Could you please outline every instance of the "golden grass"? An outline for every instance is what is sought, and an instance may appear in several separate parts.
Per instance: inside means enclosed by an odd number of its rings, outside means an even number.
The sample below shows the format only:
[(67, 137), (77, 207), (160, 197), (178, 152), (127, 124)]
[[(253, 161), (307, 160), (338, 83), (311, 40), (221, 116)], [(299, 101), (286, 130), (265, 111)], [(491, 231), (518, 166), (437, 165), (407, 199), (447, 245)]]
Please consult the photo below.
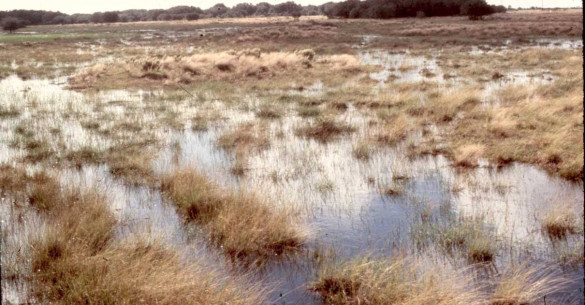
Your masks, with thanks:
[(497, 305), (534, 304), (544, 296), (552, 293), (567, 292), (568, 285), (570, 281), (557, 274), (553, 274), (550, 268), (543, 268), (529, 267), (525, 265), (517, 265), (510, 267), (504, 271), (495, 288), (490, 305)]
[[(498, 166), (503, 166), (513, 162), (523, 162), (533, 164), (569, 180), (581, 180), (583, 173), (583, 93), (582, 60), (577, 51), (563, 50), (559, 51), (535, 49), (526, 51), (510, 52), (509, 56), (494, 59), (494, 65), (506, 60), (510, 61), (510, 65), (522, 69), (541, 67), (543, 61), (558, 78), (549, 84), (531, 85), (511, 85), (495, 92), (499, 105), (492, 105), (480, 102), (478, 89), (471, 87), (440, 94), (425, 105), (419, 112), (424, 113), (425, 122), (430, 119), (441, 127), (441, 140), (447, 147), (440, 148), (434, 139), (427, 140), (413, 150), (418, 153), (429, 152), (445, 153), (458, 166), (476, 166), (478, 158), (483, 158)], [(397, 110), (408, 113), (402, 107)], [(420, 119), (420, 115), (410, 114)]]
[(126, 77), (137, 80), (145, 80), (145, 83), (163, 83), (167, 84), (180, 83), (186, 84), (201, 79), (216, 79), (226, 81), (248, 78), (258, 79), (267, 78), (272, 78), (276, 75), (286, 72), (297, 73), (304, 70), (315, 71), (321, 74), (323, 70), (332, 71), (338, 71), (355, 72), (361, 69), (358, 59), (354, 56), (349, 54), (316, 56), (314, 51), (310, 49), (297, 50), (293, 52), (263, 52), (259, 49), (243, 49), (238, 51), (232, 50), (221, 52), (205, 53), (183, 56), (147, 57), (143, 56), (130, 58), (126, 63), (116, 63), (108, 65), (100, 64), (81, 70), (68, 81), (73, 86), (88, 86), (100, 81), (118, 79)]
[(566, 204), (557, 204), (548, 210), (545, 214), (542, 220), (542, 226), (543, 230), (549, 237), (557, 239), (561, 239), (565, 238), (569, 234), (574, 234), (578, 232), (578, 228), (579, 224), (577, 220), (575, 211), (570, 205)]
[(427, 115), (436, 122), (439, 123), (449, 122), (455, 119), (458, 115), (472, 110), (472, 109), (480, 104), (479, 92), (477, 89), (467, 88), (452, 93), (439, 95), (435, 100), (428, 104), (427, 109)]
[(358, 259), (332, 267), (324, 266), (317, 280), (310, 289), (321, 295), (325, 304), (369, 304), (373, 305), (382, 304), (401, 304), (405, 305), (426, 304), (483, 304), (484, 298), (478, 290), (469, 286), (470, 281), (463, 276), (438, 265), (425, 265), (420, 261), (401, 256), (391, 259)]
[(388, 145), (393, 145), (405, 139), (411, 127), (409, 120), (405, 115), (398, 115), (387, 121), (381, 128), (381, 129), (374, 137), (377, 142), (381, 144)]
[(257, 256), (261, 258), (276, 254), (278, 255), (295, 250), (303, 243), (306, 234), (293, 222), (291, 211), (280, 210), (265, 203), (257, 195), (239, 190), (233, 190), (222, 188), (211, 182), (204, 176), (191, 169), (181, 169), (162, 178), (162, 190), (189, 219), (195, 220), (206, 227), (213, 241), (220, 245), (227, 254), (233, 257)]
[(148, 304), (260, 304), (263, 300), (263, 292), (259, 287), (251, 285), (244, 288), (242, 283), (219, 277), (213, 270), (206, 270), (196, 262), (187, 263), (182, 260), (176, 250), (169, 248), (157, 243), (149, 243), (141, 240), (118, 243), (114, 242), (117, 220), (107, 204), (106, 198), (93, 189), (85, 190), (70, 190), (63, 192), (54, 184), (49, 185), (42, 179), (32, 177), (33, 184), (40, 184), (47, 188), (54, 187), (53, 191), (44, 193), (61, 193), (61, 196), (46, 197), (45, 201), (54, 201), (45, 208), (49, 228), (37, 239), (32, 242), (32, 262), (34, 287), (33, 292), (40, 301), (56, 304), (133, 304), (137, 301)]
[(474, 167), (478, 165), (478, 161), (483, 155), (485, 149), (482, 144), (467, 144), (459, 147), (455, 150), (454, 157), (454, 162), (456, 166), (463, 167)]
[(243, 289), (242, 284), (222, 278), (213, 272), (192, 263), (183, 263), (175, 251), (159, 244), (150, 244), (140, 241), (136, 242), (128, 242), (120, 246), (111, 246), (94, 255), (81, 252), (62, 254), (54, 245), (47, 245), (51, 262), (37, 273), (37, 278), (41, 283), (43, 296), (54, 304), (134, 304), (138, 300), (146, 304), (258, 304), (263, 301), (262, 292), (258, 287), (249, 286)]

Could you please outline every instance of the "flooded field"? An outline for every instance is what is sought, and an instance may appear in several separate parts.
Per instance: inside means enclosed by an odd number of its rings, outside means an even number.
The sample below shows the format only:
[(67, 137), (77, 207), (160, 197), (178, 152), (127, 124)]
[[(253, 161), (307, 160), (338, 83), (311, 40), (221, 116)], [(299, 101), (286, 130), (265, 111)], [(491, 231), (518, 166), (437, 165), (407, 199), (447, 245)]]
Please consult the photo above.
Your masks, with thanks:
[[(144, 302), (171, 304), (183, 300), (177, 295), (206, 304), (359, 304), (378, 291), (390, 291), (392, 285), (409, 285), (397, 304), (583, 304), (583, 116), (582, 41), (569, 37), (535, 37), (523, 43), (448, 45), (427, 49), (415, 46), (379, 47), (383, 35), (364, 33), (322, 44), (290, 38), (271, 41), (269, 47), (248, 48), (258, 32), (255, 25), (210, 25), (188, 30), (157, 28), (117, 28), (91, 33), (104, 37), (42, 42), (4, 42), (0, 47), (13, 53), (47, 46), (74, 60), (56, 64), (53, 58), (37, 58), (34, 65), (3, 57), (0, 63), (4, 76), (0, 81), (0, 214), (2, 226), (2, 301), (10, 304), (82, 303), (105, 292), (116, 298), (132, 298), (155, 286)], [(33, 28), (22, 36), (53, 35), (55, 29)], [(314, 21), (305, 32), (339, 26)], [(283, 24), (275, 25), (275, 31), (295, 33), (301, 29)], [(104, 270), (104, 278), (85, 277), (84, 270)], [(72, 26), (56, 32), (77, 35), (79, 30)], [(416, 300), (423, 290), (436, 296)], [(204, 299), (211, 293), (218, 299)]]

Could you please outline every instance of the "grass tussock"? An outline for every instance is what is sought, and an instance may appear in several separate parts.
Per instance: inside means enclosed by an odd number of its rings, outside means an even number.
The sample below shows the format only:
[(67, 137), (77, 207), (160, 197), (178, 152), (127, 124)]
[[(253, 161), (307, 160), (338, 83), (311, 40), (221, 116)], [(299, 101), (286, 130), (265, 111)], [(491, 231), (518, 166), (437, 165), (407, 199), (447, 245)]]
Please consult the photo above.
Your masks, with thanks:
[(146, 146), (148, 144), (138, 144), (136, 145), (132, 145), (120, 147), (110, 150), (106, 158), (106, 162), (109, 167), (111, 175), (121, 179), (127, 183), (133, 185), (154, 185), (156, 181), (150, 163), (153, 154), (151, 149)]
[(29, 187), (28, 196), (30, 205), (42, 211), (49, 211), (54, 209), (56, 205), (61, 202), (62, 196), (61, 188), (58, 181), (44, 172), (38, 172), (33, 175), (31, 179), (31, 186)]
[(405, 139), (411, 127), (407, 117), (404, 115), (399, 115), (394, 117), (383, 125), (380, 130), (375, 136), (376, 141), (381, 144), (388, 145), (393, 145)]
[(72, 85), (91, 84), (102, 78), (123, 73), (134, 79), (144, 79), (157, 82), (190, 83), (197, 79), (213, 79), (266, 78), (285, 73), (292, 73), (309, 69), (322, 69), (342, 71), (357, 71), (361, 68), (358, 59), (352, 55), (328, 55), (316, 56), (313, 50), (308, 49), (291, 52), (271, 52), (265, 53), (258, 49), (243, 49), (238, 51), (232, 50), (223, 52), (205, 53), (183, 56), (179, 55), (162, 57), (144, 56), (133, 57), (124, 63), (117, 63), (110, 65), (99, 64), (83, 70), (69, 80)]
[(495, 240), (495, 236), (488, 233), (482, 228), (480, 224), (475, 221), (469, 220), (463, 220), (458, 223), (450, 225), (441, 229), (439, 232), (439, 236), (438, 240), (440, 245), (449, 252), (455, 250), (463, 251), (471, 262), (477, 263), (493, 261), (497, 252)]
[(479, 91), (475, 89), (464, 89), (448, 94), (439, 95), (437, 99), (427, 105), (427, 113), (436, 123), (443, 123), (450, 122), (456, 118), (460, 114), (474, 110), (474, 108), (480, 104)]
[(466, 258), (471, 263), (484, 263), (493, 261), (496, 257), (498, 250), (498, 245), (496, 237), (492, 232), (486, 229), (478, 219), (461, 218), (442, 223), (429, 222), (421, 224), (412, 231), (413, 239), (419, 245), (423, 246), (431, 244), (437, 245), (439, 249), (450, 255), (461, 255)]
[(575, 213), (574, 209), (567, 205), (560, 204), (553, 207), (546, 212), (542, 221), (542, 227), (544, 232), (550, 237), (556, 239), (561, 239), (565, 238), (569, 234), (574, 234), (578, 232), (579, 226)]
[[(446, 95), (429, 105), (433, 108), (431, 112), (438, 121), (451, 121), (454, 117), (459, 119), (444, 133), (451, 149), (450, 156), (457, 161), (457, 149), (471, 145), (483, 145), (483, 158), (499, 166), (503, 166), (513, 162), (523, 162), (533, 164), (569, 180), (581, 180), (583, 175), (583, 94), (582, 59), (577, 51), (550, 51), (536, 50), (532, 52), (512, 55), (512, 64), (522, 67), (532, 63), (532, 57), (541, 57), (548, 58), (557, 65), (549, 66), (559, 78), (550, 83), (533, 86), (523, 85), (511, 85), (495, 92), (499, 105), (495, 107), (477, 107), (478, 102), (464, 102), (469, 99), (456, 98), (445, 110), (437, 109), (450, 94)], [(469, 94), (455, 94), (461, 97)]]
[(26, 190), (28, 181), (31, 180), (24, 169), (20, 167), (16, 167), (6, 164), (0, 164), (0, 190), (2, 190), (2, 193), (9, 193), (13, 194), (22, 193)]
[(440, 266), (425, 266), (422, 262), (402, 257), (390, 259), (361, 259), (352, 261), (332, 267), (328, 266), (324, 267), (316, 282), (311, 285), (311, 290), (321, 295), (325, 304), (369, 304), (373, 305), (382, 304), (406, 304), (410, 305), (435, 304), (482, 304), (484, 298), (478, 290), (468, 286), (469, 281), (461, 275)]
[(35, 258), (44, 260), (45, 265), (37, 265), (36, 278), (40, 286), (37, 294), (54, 304), (133, 304), (137, 299), (146, 304), (259, 304), (263, 299), (262, 290), (251, 285), (244, 289), (242, 284), (222, 278), (213, 272), (192, 263), (183, 263), (176, 251), (156, 243), (152, 244), (140, 241), (126, 243), (122, 245), (112, 246), (92, 255), (78, 250), (73, 253), (66, 247), (68, 242), (58, 241), (57, 233), (50, 233), (44, 244), (40, 244)]
[(320, 142), (327, 142), (332, 140), (341, 135), (353, 133), (356, 129), (349, 125), (343, 123), (337, 122), (332, 119), (328, 118), (319, 118), (314, 122), (303, 127), (297, 129), (296, 132), (297, 135), (305, 137), (312, 138)]
[(218, 146), (225, 150), (232, 151), (255, 150), (259, 151), (268, 148), (270, 145), (270, 140), (266, 125), (255, 125), (251, 123), (243, 123), (223, 134), (218, 138), (217, 142)]
[(481, 144), (467, 144), (459, 147), (455, 150), (453, 160), (454, 158), (454, 165), (460, 167), (474, 167), (478, 166), (478, 160), (482, 157), (485, 150), (484, 146)]
[(548, 294), (563, 292), (568, 292), (567, 288), (571, 282), (563, 277), (552, 273), (550, 268), (542, 268), (529, 267), (525, 265), (510, 266), (503, 274), (496, 285), (490, 304), (493, 305), (511, 305), (534, 304)]
[[(251, 286), (244, 289), (241, 284), (220, 278), (210, 270), (205, 270), (195, 263), (183, 263), (176, 251), (156, 243), (149, 243), (142, 241), (127, 241), (121, 244), (114, 241), (117, 221), (105, 199), (96, 189), (63, 191), (59, 196), (52, 196), (45, 199), (55, 201), (46, 205), (46, 216), (50, 225), (46, 232), (32, 243), (33, 292), (38, 300), (55, 304), (132, 304), (139, 300), (147, 304), (257, 304), (263, 300), (263, 292), (257, 287)], [(46, 182), (33, 179), (33, 186), (37, 184), (46, 185)]]
[(187, 217), (200, 223), (206, 227), (213, 241), (220, 245), (227, 254), (233, 257), (242, 257), (251, 256), (266, 257), (276, 254), (282, 254), (296, 249), (303, 243), (304, 232), (292, 222), (290, 211), (278, 210), (264, 203), (257, 195), (241, 191), (222, 188), (211, 182), (204, 176), (191, 169), (183, 169), (164, 177), (162, 181), (162, 190)]

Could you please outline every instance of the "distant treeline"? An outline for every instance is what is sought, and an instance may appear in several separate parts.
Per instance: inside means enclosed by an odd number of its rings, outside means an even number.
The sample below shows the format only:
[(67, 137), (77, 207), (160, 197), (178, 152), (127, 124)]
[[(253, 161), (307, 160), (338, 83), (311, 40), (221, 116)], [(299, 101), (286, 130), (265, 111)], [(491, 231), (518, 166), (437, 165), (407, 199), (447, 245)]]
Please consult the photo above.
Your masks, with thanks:
[(469, 16), (478, 17), (498, 12), (505, 12), (506, 8), (502, 6), (493, 6), (489, 5), (483, 0), (367, 0), (363, 1), (355, 0), (347, 0), (332, 6), (330, 11), (324, 11), (324, 15), (343, 18), (373, 18), (384, 19), (406, 17), (420, 17), (443, 16), (467, 15)]
[(505, 11), (503, 6), (491, 6), (486, 4), (485, 0), (367, 0), (363, 1), (355, 0), (348, 0), (339, 3), (329, 2), (319, 6), (312, 5), (302, 6), (291, 1), (274, 5), (264, 2), (255, 5), (248, 3), (240, 3), (230, 8), (221, 3), (205, 10), (191, 6), (178, 6), (167, 9), (141, 10), (142, 9), (120, 11), (98, 12), (91, 14), (74, 14), (70, 15), (58, 12), (35, 10), (22, 10), (0, 11), (0, 20), (13, 22), (17, 20), (23, 25), (90, 23), (102, 23), (148, 21), (171, 20), (195, 20), (203, 18), (221, 18), (259, 16), (291, 16), (295, 17), (313, 15), (326, 15), (332, 18), (385, 18), (466, 15), (476, 15), (480, 16), (496, 12)]

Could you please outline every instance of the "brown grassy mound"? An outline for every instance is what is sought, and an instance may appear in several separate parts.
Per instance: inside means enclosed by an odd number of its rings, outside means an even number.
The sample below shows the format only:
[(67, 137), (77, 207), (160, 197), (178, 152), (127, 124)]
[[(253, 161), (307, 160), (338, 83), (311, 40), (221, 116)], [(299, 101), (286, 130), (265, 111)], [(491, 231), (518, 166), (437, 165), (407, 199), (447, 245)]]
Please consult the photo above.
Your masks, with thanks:
[(44, 172), (33, 176), (22, 176), (17, 183), (24, 185), (23, 189), (31, 189), (29, 196), (32, 205), (39, 208), (46, 220), (47, 230), (33, 240), (31, 246), (32, 284), (32, 292), (40, 303), (65, 304), (185, 304), (261, 304), (263, 300), (263, 290), (254, 285), (245, 287), (234, 280), (220, 277), (214, 270), (204, 269), (200, 263), (192, 260), (186, 262), (181, 259), (177, 251), (157, 243), (145, 242), (140, 239), (117, 242), (115, 238), (115, 232), (118, 222), (107, 203), (106, 198), (94, 189), (82, 190), (63, 190), (53, 177)]
[(312, 68), (332, 70), (343, 70), (350, 71), (359, 69), (359, 62), (357, 58), (351, 55), (316, 56), (314, 51), (310, 49), (300, 50), (293, 52), (275, 52), (263, 53), (258, 49), (245, 49), (238, 51), (230, 51), (215, 53), (203, 53), (186, 56), (145, 56), (132, 58), (123, 63), (117, 63), (110, 65), (98, 64), (81, 71), (68, 81), (74, 86), (90, 85), (102, 78), (120, 78), (120, 75), (125, 75), (133, 79), (143, 79), (157, 82), (174, 83), (189, 83), (196, 79), (234, 79), (250, 77), (260, 78), (271, 77), (284, 72), (293, 72)]
[(304, 234), (293, 222), (290, 216), (290, 211), (282, 211), (265, 204), (258, 196), (240, 191), (221, 188), (209, 181), (209, 179), (192, 169), (181, 169), (162, 178), (162, 189), (187, 217), (198, 222), (206, 227), (215, 243), (220, 245), (227, 254), (233, 257), (243, 257), (247, 256), (266, 257), (296, 249), (301, 245), (304, 239)]
[(420, 262), (401, 257), (393, 259), (368, 259), (356, 260), (334, 267), (327, 267), (322, 270), (318, 279), (310, 289), (321, 295), (325, 304), (369, 304), (373, 305), (384, 304), (406, 304), (410, 305), (427, 304), (483, 304), (481, 292), (467, 286), (468, 280), (461, 275), (437, 266), (425, 266)]

